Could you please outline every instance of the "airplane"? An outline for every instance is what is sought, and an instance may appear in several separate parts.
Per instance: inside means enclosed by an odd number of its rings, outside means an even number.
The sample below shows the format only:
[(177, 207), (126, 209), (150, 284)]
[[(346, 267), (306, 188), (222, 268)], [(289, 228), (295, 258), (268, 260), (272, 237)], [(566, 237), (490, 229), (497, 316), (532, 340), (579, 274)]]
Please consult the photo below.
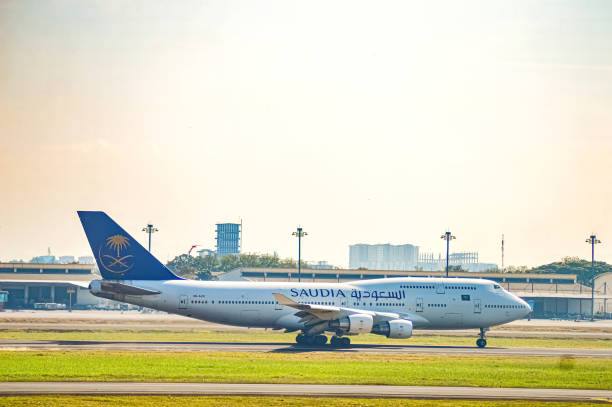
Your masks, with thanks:
[(235, 326), (269, 328), (297, 333), (296, 342), (303, 345), (321, 346), (329, 342), (326, 333), (331, 333), (330, 346), (345, 347), (351, 345), (349, 336), (371, 333), (393, 338), (411, 338), (414, 329), (480, 329), (476, 345), (483, 349), (487, 343), (485, 336), (490, 327), (507, 323), (527, 316), (532, 310), (528, 304), (493, 281), (470, 278), (386, 278), (337, 283), (256, 282), (197, 281), (180, 278), (159, 261), (105, 213), (97, 211), (77, 211), (103, 279), (90, 281), (89, 290), (95, 296), (181, 315), (205, 321)]

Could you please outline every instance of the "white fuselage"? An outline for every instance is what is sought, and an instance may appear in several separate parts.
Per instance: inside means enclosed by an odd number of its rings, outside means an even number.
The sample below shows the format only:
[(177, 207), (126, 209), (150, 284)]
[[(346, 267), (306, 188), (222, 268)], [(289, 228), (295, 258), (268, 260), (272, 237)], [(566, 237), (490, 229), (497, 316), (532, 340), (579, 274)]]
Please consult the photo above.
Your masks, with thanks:
[[(438, 278), (393, 278), (391, 279), (361, 280), (348, 283), (238, 282), (180, 280), (155, 281), (151, 280), (122, 280), (123, 284), (158, 292), (152, 295), (123, 295), (120, 301), (212, 322), (240, 326), (296, 330), (304, 327), (294, 308), (278, 304), (273, 294), (279, 293), (299, 303), (341, 307), (347, 309), (395, 313), (411, 321), (416, 329), (450, 329), (483, 328), (506, 323), (526, 316), (532, 310), (523, 300), (508, 292), (492, 281), (476, 279)], [(91, 291), (95, 296), (97, 285), (92, 282)]]

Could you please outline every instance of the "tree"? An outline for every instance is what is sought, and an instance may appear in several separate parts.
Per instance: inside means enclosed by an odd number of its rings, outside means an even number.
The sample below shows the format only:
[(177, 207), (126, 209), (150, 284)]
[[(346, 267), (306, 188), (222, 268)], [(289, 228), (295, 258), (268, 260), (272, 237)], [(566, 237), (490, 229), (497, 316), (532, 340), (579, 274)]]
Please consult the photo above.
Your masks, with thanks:
[[(205, 280), (209, 280), (213, 278), (213, 273), (226, 272), (243, 267), (272, 268), (297, 268), (297, 263), (291, 259), (281, 259), (276, 255), (243, 254), (237, 255), (229, 255), (219, 258), (213, 255), (201, 256), (194, 257), (188, 254), (182, 254), (167, 263), (167, 267), (179, 276), (185, 278)], [(309, 268), (308, 265), (302, 264), (302, 268)]]
[(602, 262), (595, 262), (593, 266), (590, 261), (580, 259), (577, 257), (565, 257), (561, 261), (539, 266), (526, 271), (529, 273), (542, 274), (576, 274), (579, 283), (590, 287), (592, 284), (592, 279), (597, 276), (604, 273), (612, 272), (612, 265)]
[(509, 267), (505, 267), (503, 271), (507, 273), (512, 273), (516, 274), (521, 273), (525, 273), (529, 270), (527, 266), (507, 266)]
[(187, 278), (205, 280), (210, 280), (212, 277), (212, 272), (215, 266), (211, 267), (208, 257), (213, 257), (215, 256), (195, 257), (191, 256), (188, 254), (182, 254), (169, 261), (166, 266), (172, 271), (180, 277)]

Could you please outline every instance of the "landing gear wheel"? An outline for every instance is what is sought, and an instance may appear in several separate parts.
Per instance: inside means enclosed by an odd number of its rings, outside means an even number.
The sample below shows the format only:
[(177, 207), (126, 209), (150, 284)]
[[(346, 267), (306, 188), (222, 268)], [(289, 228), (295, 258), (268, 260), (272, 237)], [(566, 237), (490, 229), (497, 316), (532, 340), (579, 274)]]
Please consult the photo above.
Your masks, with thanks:
[(346, 337), (342, 337), (334, 336), (330, 338), (330, 345), (336, 347), (346, 347), (350, 345), (350, 338)]
[(302, 334), (298, 334), (296, 337), (296, 343), (299, 344), (306, 344), (306, 336)]
[(479, 338), (476, 342), (476, 344), (479, 348), (483, 348), (486, 346), (487, 342), (485, 338), (485, 334), (488, 329), (484, 328), (480, 328)]
[(317, 346), (321, 346), (326, 344), (327, 342), (327, 337), (324, 335), (317, 335), (313, 337), (313, 344)]

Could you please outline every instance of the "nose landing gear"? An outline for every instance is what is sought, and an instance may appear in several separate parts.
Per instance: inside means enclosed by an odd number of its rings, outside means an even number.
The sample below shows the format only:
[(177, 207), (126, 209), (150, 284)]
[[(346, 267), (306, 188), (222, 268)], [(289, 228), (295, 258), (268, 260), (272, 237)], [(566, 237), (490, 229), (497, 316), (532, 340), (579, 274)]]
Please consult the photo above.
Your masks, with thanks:
[(485, 336), (485, 334), (488, 329), (486, 328), (480, 328), (480, 330), (479, 339), (477, 339), (476, 344), (479, 348), (483, 348), (486, 346), (487, 342)]

